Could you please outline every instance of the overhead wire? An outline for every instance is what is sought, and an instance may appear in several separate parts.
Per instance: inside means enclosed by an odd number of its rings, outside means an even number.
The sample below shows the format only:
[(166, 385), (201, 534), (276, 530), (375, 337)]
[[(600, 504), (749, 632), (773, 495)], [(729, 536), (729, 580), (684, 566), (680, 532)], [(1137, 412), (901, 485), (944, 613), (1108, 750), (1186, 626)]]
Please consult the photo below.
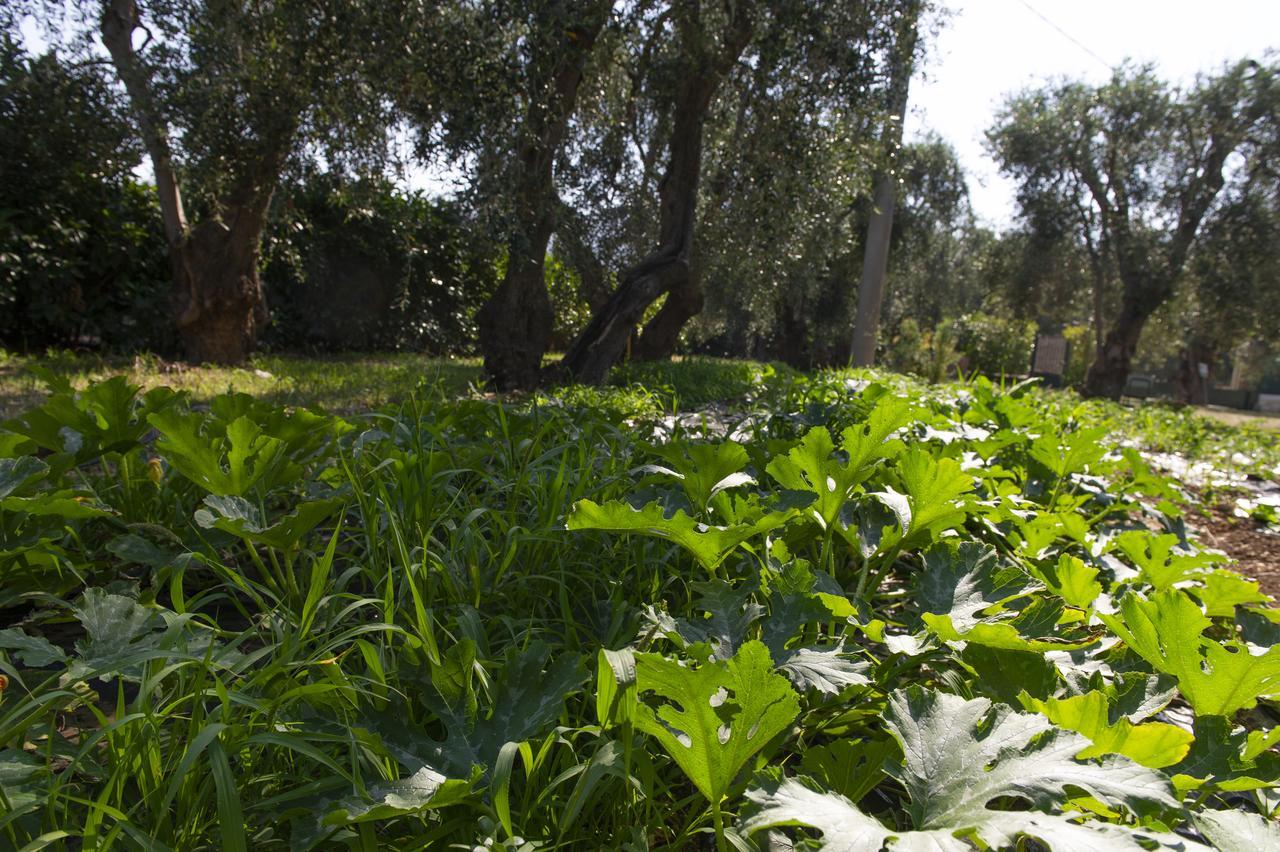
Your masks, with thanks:
[(1108, 62), (1082, 42), (1053, 21), (1033, 6), (1026, 0), (1019, 0), (1020, 4), (1046, 24), (1077, 47), (1111, 71), (1115, 71), (1115, 66)]

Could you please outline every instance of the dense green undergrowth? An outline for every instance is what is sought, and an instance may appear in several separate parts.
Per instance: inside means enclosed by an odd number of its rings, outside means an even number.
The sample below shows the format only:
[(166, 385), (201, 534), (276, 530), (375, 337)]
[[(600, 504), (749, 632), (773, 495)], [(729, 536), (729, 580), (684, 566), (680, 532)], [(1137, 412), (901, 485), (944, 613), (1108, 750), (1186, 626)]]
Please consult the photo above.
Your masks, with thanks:
[[(1189, 497), (1123, 442), (1184, 444), (1200, 424), (1091, 404), (1025, 387), (999, 389), (986, 382), (928, 388), (902, 379), (851, 374), (706, 376), (683, 388), (679, 369), (615, 390), (572, 389), (506, 404), (420, 392), (402, 404), (358, 416), (334, 417), (227, 393), (194, 412), (183, 395), (112, 379), (79, 391), (58, 382), (42, 406), (3, 424), (0, 448), (0, 847), (23, 849), (660, 849), (813, 847), (840, 850), (1267, 848), (1278, 840), (1280, 614), (1255, 585), (1189, 539), (1180, 514)], [(1275, 467), (1275, 448), (1244, 431), (1202, 439), (1206, 459), (1245, 453), (1259, 474)], [(739, 402), (679, 418), (666, 412), (723, 397), (734, 386)]]

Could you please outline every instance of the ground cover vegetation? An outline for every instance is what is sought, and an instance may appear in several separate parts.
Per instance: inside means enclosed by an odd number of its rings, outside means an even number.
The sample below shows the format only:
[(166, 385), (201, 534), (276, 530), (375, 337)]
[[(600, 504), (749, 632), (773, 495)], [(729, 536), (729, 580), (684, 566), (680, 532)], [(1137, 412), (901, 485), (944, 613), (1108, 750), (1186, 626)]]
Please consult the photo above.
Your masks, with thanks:
[(0, 427), (0, 674), (0, 839), (11, 848), (392, 848), (1261, 849), (1276, 845), (1280, 613), (1256, 585), (1190, 535), (1182, 485), (1153, 471), (1142, 452), (1176, 441), (1203, 460), (1246, 456), (1257, 473), (1280, 464), (1274, 441), (1185, 414), (1142, 411), (985, 379), (940, 386), (873, 372), (800, 373), (709, 362), (634, 368), (610, 388), (572, 387), (507, 401), (421, 389), (400, 403), (344, 417), (223, 393), (200, 406), (162, 386), (142, 391), (121, 375), (77, 389), (50, 371), (46, 400)]

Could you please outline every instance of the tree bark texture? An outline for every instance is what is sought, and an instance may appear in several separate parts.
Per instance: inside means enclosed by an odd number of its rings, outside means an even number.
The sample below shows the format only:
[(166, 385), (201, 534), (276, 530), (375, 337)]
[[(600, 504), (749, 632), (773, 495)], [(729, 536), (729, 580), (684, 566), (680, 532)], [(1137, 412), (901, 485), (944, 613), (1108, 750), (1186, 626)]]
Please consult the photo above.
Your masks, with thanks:
[(862, 270), (858, 291), (858, 298), (851, 352), (851, 364), (856, 367), (869, 367), (875, 364), (879, 325), (887, 272), (890, 239), (896, 202), (896, 177), (885, 172), (878, 177), (874, 197), (874, 207), (868, 225)]
[(188, 360), (197, 363), (235, 364), (244, 362), (255, 349), (261, 332), (266, 326), (269, 314), (259, 275), (260, 247), (272, 191), (267, 188), (250, 197), (225, 206), (220, 217), (205, 220), (190, 230), (171, 254), (175, 275), (174, 306), (176, 322)]
[(682, 330), (689, 320), (701, 313), (705, 302), (696, 256), (691, 262), (685, 276), (673, 284), (657, 314), (645, 325), (632, 351), (632, 357), (637, 360), (646, 361), (669, 360), (675, 353)]
[(1154, 308), (1148, 300), (1125, 293), (1120, 309), (1107, 333), (1101, 350), (1086, 374), (1084, 390), (1086, 396), (1107, 398), (1118, 400), (1123, 393), (1142, 331)]
[[(1209, 391), (1213, 383), (1214, 368), (1217, 359), (1210, 342), (1201, 337), (1197, 336), (1192, 338), (1180, 352), (1180, 366), (1175, 387), (1178, 402), (1189, 405), (1209, 405)], [(1206, 365), (1206, 374), (1202, 376), (1200, 372), (1200, 364)]]
[(881, 310), (885, 290), (890, 241), (896, 202), (897, 180), (893, 167), (898, 149), (901, 145), (918, 32), (919, 6), (902, 20), (891, 62), (888, 104), (891, 118), (884, 135), (885, 147), (889, 165), (876, 178), (872, 213), (869, 219), (862, 270), (858, 288), (857, 310), (851, 346), (851, 365), (857, 367), (874, 366), (877, 345)]
[(167, 128), (157, 110), (147, 70), (141, 64), (133, 48), (132, 40), (133, 32), (142, 26), (140, 12), (134, 0), (107, 0), (104, 5), (101, 27), (102, 41), (123, 84), (141, 131), (146, 149), (152, 164), (167, 242), (172, 249), (183, 237), (186, 230), (186, 219), (180, 190), (173, 166)]
[(144, 26), (135, 0), (105, 0), (100, 35), (126, 91), (140, 127), (153, 168), (169, 251), (173, 283), (170, 303), (188, 361), (241, 364), (256, 347), (258, 337), (267, 320), (267, 309), (258, 271), (259, 252), (268, 206), (292, 137), (290, 129), (265, 146), (252, 175), (241, 175), (230, 192), (216, 203), (216, 212), (193, 228), (187, 222), (167, 128), (157, 109), (151, 76), (133, 48), (133, 33)]
[(623, 353), (647, 307), (666, 292), (668, 300), (645, 333), (651, 340), (641, 339), (640, 351), (659, 358), (673, 349), (683, 324), (702, 307), (702, 294), (692, 276), (694, 234), (702, 158), (703, 131), (710, 104), (719, 86), (751, 39), (754, 24), (752, 4), (743, 1), (734, 6), (733, 17), (723, 44), (710, 50), (695, 10), (682, 18), (678, 27), (688, 65), (677, 87), (667, 166), (659, 185), (660, 221), (657, 245), (642, 261), (624, 273), (616, 290), (570, 347), (559, 367), (581, 382), (600, 384)]
[[(566, 12), (572, 23), (561, 32), (545, 71), (533, 74), (530, 84), (532, 90), (515, 156), (516, 161), (514, 227), (508, 242), (508, 263), (502, 283), (477, 316), (486, 375), (497, 390), (532, 389), (539, 383), (542, 360), (552, 337), (554, 315), (544, 276), (545, 253), (555, 228), (557, 199), (554, 182), (554, 164), (562, 146), (587, 61), (598, 37), (608, 19), (611, 3), (596, 1), (568, 5)], [(551, 93), (545, 99), (536, 94), (543, 91)]]

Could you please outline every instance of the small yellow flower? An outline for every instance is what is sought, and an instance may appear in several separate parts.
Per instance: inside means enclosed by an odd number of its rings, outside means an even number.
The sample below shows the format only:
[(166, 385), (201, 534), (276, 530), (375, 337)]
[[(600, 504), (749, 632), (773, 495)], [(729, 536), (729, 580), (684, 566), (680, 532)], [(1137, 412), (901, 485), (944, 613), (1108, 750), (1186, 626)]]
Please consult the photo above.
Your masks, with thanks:
[(151, 457), (148, 462), (147, 478), (154, 483), (158, 485), (163, 477), (163, 471), (162, 464), (159, 458)]

